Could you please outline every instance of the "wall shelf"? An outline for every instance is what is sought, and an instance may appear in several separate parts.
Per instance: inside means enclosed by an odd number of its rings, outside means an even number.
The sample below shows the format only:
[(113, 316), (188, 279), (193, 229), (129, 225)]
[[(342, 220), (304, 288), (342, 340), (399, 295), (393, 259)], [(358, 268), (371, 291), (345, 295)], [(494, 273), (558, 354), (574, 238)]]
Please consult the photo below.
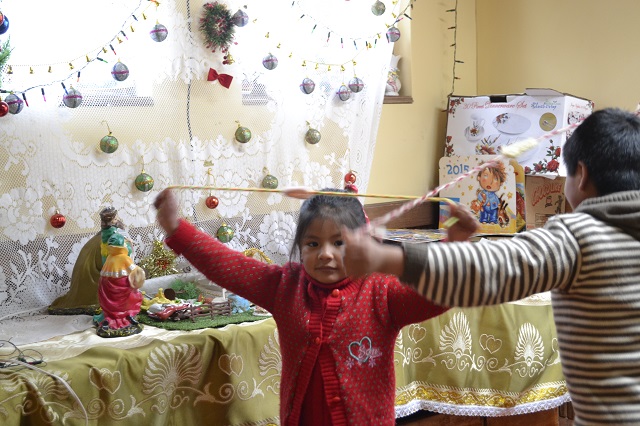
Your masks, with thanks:
[(412, 96), (385, 96), (384, 99), (383, 103), (386, 104), (412, 104), (413, 100)]

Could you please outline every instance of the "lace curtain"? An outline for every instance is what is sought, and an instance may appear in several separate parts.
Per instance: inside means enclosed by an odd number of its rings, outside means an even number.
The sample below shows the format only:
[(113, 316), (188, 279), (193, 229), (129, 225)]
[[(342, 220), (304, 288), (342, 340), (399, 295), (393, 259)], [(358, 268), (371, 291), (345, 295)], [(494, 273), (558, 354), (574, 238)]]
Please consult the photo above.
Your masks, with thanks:
[[(250, 17), (247, 26), (235, 28), (235, 40), (231, 46), (232, 64), (223, 64), (225, 53), (208, 49), (198, 28), (204, 2), (171, 0), (156, 3), (145, 1), (113, 1), (98, 5), (82, 0), (75, 0), (75, 8), (47, 8), (45, 0), (3, 0), (0, 10), (12, 21), (9, 31), (13, 56), (2, 71), (2, 90), (24, 94), (29, 104), (19, 113), (0, 117), (0, 313), (0, 320), (24, 313), (42, 313), (53, 300), (69, 290), (72, 269), (83, 245), (99, 230), (99, 210), (113, 205), (135, 241), (134, 258), (138, 263), (153, 250), (153, 242), (164, 238), (155, 221), (152, 203), (159, 191), (170, 185), (214, 185), (222, 187), (259, 187), (267, 174), (277, 177), (280, 187), (302, 185), (314, 188), (343, 187), (343, 176), (353, 169), (361, 192), (367, 188), (392, 46), (386, 37), (387, 25), (393, 23), (401, 5), (390, 5), (382, 16), (373, 15), (369, 4), (339, 0), (318, 1), (262, 0), (226, 3), (232, 13), (241, 8)], [(255, 247), (280, 264), (288, 260), (300, 202), (277, 194), (191, 190), (178, 190), (182, 214), (213, 235), (223, 223), (233, 228), (235, 236), (228, 244), (237, 251)], [(341, 101), (336, 92), (356, 75), (365, 83), (364, 89)], [(99, 140), (109, 132), (119, 141), (117, 151), (108, 154), (99, 149)], [(83, 95), (83, 103), (77, 108), (64, 107), (63, 96), (72, 88)], [(117, 60), (129, 67), (130, 77), (121, 83), (110, 76)], [(153, 177), (154, 187), (148, 192), (139, 191), (133, 182), (143, 172)], [(207, 78), (210, 68), (234, 77), (229, 88)], [(166, 41), (154, 42), (149, 32), (159, 23), (168, 29)], [(253, 136), (248, 143), (239, 143), (233, 136), (239, 125), (248, 128)], [(58, 230), (48, 223), (57, 210), (66, 217), (66, 225)], [(314, 145), (304, 141), (310, 127), (321, 132), (320, 142)], [(315, 91), (305, 95), (299, 87), (305, 77), (315, 81)], [(278, 66), (270, 71), (263, 66), (263, 60), (269, 53), (278, 58)], [(56, 30), (44, 35), (39, 29), (46, 24), (66, 27), (59, 37)], [(207, 209), (204, 199), (213, 194), (221, 201), (215, 210)]]

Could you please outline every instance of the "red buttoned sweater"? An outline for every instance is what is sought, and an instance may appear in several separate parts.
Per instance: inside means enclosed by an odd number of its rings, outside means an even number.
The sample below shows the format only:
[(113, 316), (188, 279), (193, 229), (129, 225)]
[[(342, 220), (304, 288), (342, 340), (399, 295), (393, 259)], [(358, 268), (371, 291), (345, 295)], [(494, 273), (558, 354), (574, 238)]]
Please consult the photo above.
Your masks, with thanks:
[(395, 425), (395, 390), (394, 350), (396, 337), (403, 326), (425, 320), (445, 312), (447, 308), (434, 305), (391, 275), (373, 274), (357, 279), (347, 279), (335, 284), (336, 288), (328, 289), (318, 286), (305, 272), (300, 263), (289, 263), (283, 266), (266, 264), (229, 248), (214, 238), (182, 220), (174, 234), (165, 241), (176, 253), (181, 254), (210, 280), (270, 311), (278, 327), (282, 361), (280, 400), (280, 420), (282, 425), (299, 426), (306, 393), (310, 391), (309, 386), (314, 368), (317, 363), (324, 385), (324, 393), (333, 425)]

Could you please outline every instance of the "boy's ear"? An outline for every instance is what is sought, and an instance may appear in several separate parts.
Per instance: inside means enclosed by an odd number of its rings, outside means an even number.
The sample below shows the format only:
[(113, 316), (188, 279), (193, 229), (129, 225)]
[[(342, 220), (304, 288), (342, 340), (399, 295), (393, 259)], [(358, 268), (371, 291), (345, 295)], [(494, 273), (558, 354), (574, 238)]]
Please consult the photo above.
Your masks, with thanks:
[(578, 170), (577, 170), (579, 178), (578, 185), (578, 189), (582, 191), (586, 191), (590, 183), (590, 179), (589, 172), (585, 164), (580, 160), (577, 165)]

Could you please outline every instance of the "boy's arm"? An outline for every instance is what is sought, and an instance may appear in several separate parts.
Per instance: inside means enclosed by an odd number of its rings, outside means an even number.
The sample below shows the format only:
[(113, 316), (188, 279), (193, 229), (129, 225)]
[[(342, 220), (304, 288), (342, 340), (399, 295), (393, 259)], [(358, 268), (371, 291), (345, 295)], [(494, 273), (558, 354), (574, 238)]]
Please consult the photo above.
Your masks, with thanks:
[(545, 228), (539, 228), (497, 241), (466, 242), (443, 244), (438, 243), (420, 244), (405, 244), (404, 272), (399, 279), (413, 286), (423, 296), (440, 305), (464, 307), (497, 304), (519, 300), (531, 295), (555, 289), (567, 289), (575, 280), (581, 259), (578, 241), (562, 222), (550, 220)]
[[(344, 261), (347, 274), (351, 276), (360, 276), (375, 272), (378, 272), (400, 276), (405, 268), (405, 257), (402, 247), (380, 243), (370, 236), (364, 228), (353, 230), (343, 227), (341, 232), (346, 247)], [(451, 217), (456, 220), (447, 230), (447, 241), (466, 241), (478, 230), (479, 224), (469, 209), (462, 205), (458, 204), (450, 206)]]
[(350, 230), (344, 226), (341, 231), (343, 241), (345, 245), (345, 255), (343, 260), (347, 275), (354, 277), (362, 276), (374, 272), (378, 272), (395, 275), (400, 275), (404, 268), (404, 254), (401, 247), (380, 243), (371, 236), (365, 228)]

